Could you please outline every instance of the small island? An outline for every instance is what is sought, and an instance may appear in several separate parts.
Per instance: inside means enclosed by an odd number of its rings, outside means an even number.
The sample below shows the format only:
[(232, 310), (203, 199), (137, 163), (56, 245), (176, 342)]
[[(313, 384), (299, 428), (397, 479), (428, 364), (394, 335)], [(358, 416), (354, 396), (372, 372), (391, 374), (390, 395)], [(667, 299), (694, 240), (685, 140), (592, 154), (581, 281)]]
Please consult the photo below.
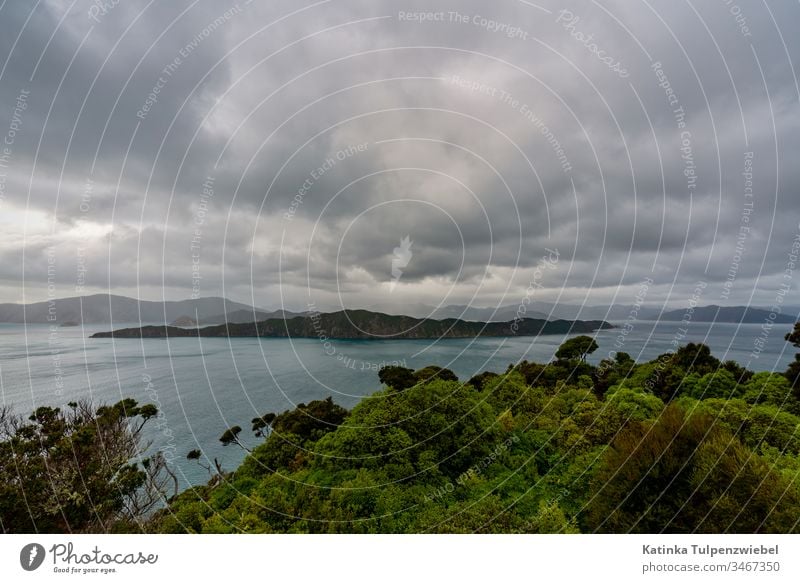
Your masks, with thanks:
[(318, 313), (290, 318), (273, 318), (258, 322), (220, 325), (189, 329), (175, 326), (148, 326), (96, 333), (90, 338), (161, 338), (198, 337), (263, 337), (286, 338), (357, 339), (371, 340), (384, 339), (423, 339), (531, 336), (558, 334), (589, 333), (599, 330), (614, 328), (610, 323), (600, 320), (583, 321), (530, 319), (522, 319), (505, 322), (480, 322), (466, 321), (452, 318), (440, 320), (420, 319), (407, 316), (397, 316), (363, 310), (346, 310), (332, 313)]

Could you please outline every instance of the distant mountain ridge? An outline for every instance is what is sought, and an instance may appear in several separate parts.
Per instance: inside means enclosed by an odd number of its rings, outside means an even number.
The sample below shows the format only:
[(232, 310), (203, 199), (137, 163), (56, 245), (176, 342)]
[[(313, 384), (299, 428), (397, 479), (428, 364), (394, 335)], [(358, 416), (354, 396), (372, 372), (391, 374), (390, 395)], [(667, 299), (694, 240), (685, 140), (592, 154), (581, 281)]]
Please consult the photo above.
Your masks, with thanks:
[[(307, 316), (310, 312), (296, 312), (285, 310), (264, 310), (220, 297), (212, 297), (174, 301), (150, 301), (109, 294), (97, 294), (92, 296), (64, 298), (24, 305), (15, 303), (0, 304), (0, 323), (48, 323), (62, 325), (128, 323), (164, 325), (185, 317), (196, 321), (200, 327), (223, 324), (244, 324), (276, 319), (290, 319), (300, 316)], [(368, 308), (369, 312), (434, 320), (456, 319), (482, 323), (500, 323), (522, 318), (546, 320), (605, 321), (626, 320), (633, 311), (633, 306), (615, 305), (611, 306), (564, 304), (534, 301), (523, 314), (518, 305), (502, 305), (494, 307), (481, 307), (462, 305), (431, 306), (411, 303)], [(760, 323), (771, 313), (762, 307), (733, 306), (729, 307), (705, 306), (695, 308), (691, 315), (694, 322)], [(635, 312), (639, 320), (681, 321), (686, 313), (685, 309), (663, 311), (658, 308), (640, 305)], [(782, 313), (775, 316), (774, 323), (793, 323), (800, 312), (800, 307), (785, 305)]]
[[(631, 312), (634, 306), (614, 305), (602, 305), (559, 304), (534, 300), (522, 311), (519, 304), (513, 304), (485, 307), (458, 305), (449, 305), (437, 307), (423, 304), (403, 304), (399, 305), (375, 304), (366, 309), (397, 315), (403, 314), (418, 317), (427, 317), (436, 319), (451, 318), (489, 322), (497, 322), (508, 321), (518, 317), (540, 319), (592, 320), (596, 319), (609, 320), (625, 320)], [(661, 310), (657, 308), (642, 306), (637, 309), (639, 319), (655, 319)]]
[(149, 326), (98, 333), (91, 338), (142, 338), (191, 337), (256, 337), (342, 339), (422, 339), (529, 336), (549, 334), (587, 333), (613, 327), (605, 321), (579, 321), (528, 319), (498, 323), (473, 322), (455, 319), (435, 320), (390, 315), (364, 310), (347, 310), (333, 313), (319, 313), (287, 319), (269, 319), (258, 323), (228, 324), (195, 329), (190, 329), (166, 326)]
[[(410, 304), (398, 306), (384, 306), (379, 310), (391, 314), (403, 313), (417, 317), (428, 317), (438, 319), (452, 317), (464, 320), (476, 320), (492, 322), (508, 321), (516, 317), (575, 320), (590, 320), (623, 321), (635, 313), (637, 320), (648, 320), (681, 321), (686, 313), (686, 309), (664, 309), (652, 306), (604, 305), (558, 304), (539, 301), (534, 301), (528, 307), (527, 313), (517, 314), (518, 306), (510, 305), (502, 305), (494, 307), (480, 307), (457, 305), (437, 307), (420, 304)], [(759, 306), (737, 306), (721, 307), (713, 305), (693, 308), (692, 321), (698, 322), (743, 323), (761, 323), (770, 313), (769, 309)], [(776, 314), (774, 323), (792, 323), (800, 318), (800, 306), (783, 305), (781, 314)]]
[(779, 324), (794, 323), (797, 319), (796, 315), (782, 313), (773, 315), (769, 310), (758, 308), (739, 306), (725, 307), (710, 305), (711, 306), (695, 307), (692, 313), (685, 310), (676, 310), (668, 312), (662, 315), (661, 319), (667, 321), (680, 321), (691, 315), (691, 321), (702, 322), (743, 323), (762, 323), (768, 320)]
[(250, 309), (238, 310), (224, 314), (219, 314), (209, 318), (202, 318), (199, 323), (200, 325), (231, 324), (239, 324), (256, 322), (271, 319), (287, 319), (307, 315), (309, 312), (293, 312), (285, 310), (266, 311), (259, 311), (249, 308)]
[(195, 318), (202, 322), (207, 319), (218, 318), (225, 314), (248, 310), (252, 315), (254, 309), (250, 306), (218, 297), (211, 297), (178, 301), (149, 301), (108, 294), (99, 294), (89, 296), (58, 299), (30, 304), (0, 304), (0, 323), (45, 323), (60, 324), (70, 322), (89, 324), (104, 324), (114, 322), (129, 323), (133, 322), (161, 324), (173, 321), (184, 316)]
[(447, 305), (433, 311), (431, 316), (437, 319), (454, 318), (470, 321), (495, 322), (501, 322), (508, 321), (518, 318), (545, 319), (551, 319), (548, 314), (541, 311), (527, 310), (523, 311), (517, 306), (503, 306), (482, 308), (463, 305)]

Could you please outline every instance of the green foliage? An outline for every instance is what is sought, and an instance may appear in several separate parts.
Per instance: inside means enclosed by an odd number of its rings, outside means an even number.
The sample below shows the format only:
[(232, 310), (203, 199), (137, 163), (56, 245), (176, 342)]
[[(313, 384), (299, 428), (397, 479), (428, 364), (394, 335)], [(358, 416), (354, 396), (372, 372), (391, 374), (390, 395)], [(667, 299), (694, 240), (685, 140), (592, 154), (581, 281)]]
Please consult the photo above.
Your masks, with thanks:
[(560, 360), (571, 360), (576, 359), (585, 360), (586, 356), (597, 350), (599, 346), (595, 340), (589, 336), (581, 335), (564, 342), (555, 353), (555, 357)]
[[(788, 367), (785, 376), (792, 388), (794, 400), (800, 401), (800, 354), (796, 354), (795, 359)], [(795, 348), (800, 348), (800, 322), (796, 322), (793, 331), (785, 335), (785, 340), (791, 343)]]
[(622, 415), (626, 420), (639, 421), (643, 421), (657, 417), (664, 408), (664, 403), (657, 397), (649, 393), (642, 389), (630, 388), (624, 385), (616, 385), (609, 390), (606, 394), (606, 402), (615, 407)]
[(709, 399), (693, 403), (692, 410), (714, 418), (726, 427), (746, 445), (756, 450), (765, 445), (778, 448), (782, 452), (794, 455), (800, 453), (800, 418), (777, 407), (769, 404), (751, 405), (740, 399)]
[(707, 345), (699, 343), (689, 343), (676, 351), (671, 360), (672, 367), (677, 367), (688, 373), (695, 373), (702, 376), (703, 375), (714, 372), (719, 369), (721, 365), (720, 361), (713, 356), (710, 349)]
[(790, 343), (796, 348), (800, 348), (800, 322), (796, 322), (794, 326), (793, 331), (785, 335), (785, 340)]
[(378, 374), (379, 379), (382, 384), (396, 390), (402, 390), (410, 387), (417, 383), (413, 370), (404, 367), (391, 365), (381, 368)]
[(795, 532), (800, 505), (800, 434), (800, 406), (784, 375), (749, 372), (733, 362), (720, 363), (703, 344), (691, 344), (641, 365), (622, 352), (594, 367), (584, 361), (593, 348), (591, 337), (560, 347), (558, 359), (546, 364), (523, 361), (501, 373), (480, 373), (463, 385), (446, 369), (431, 366), (416, 372), (391, 366), (378, 373), (385, 389), (360, 402), (349, 414), (328, 399), (307, 404), (272, 418), (265, 442), (253, 451), (236, 471), (183, 493), (152, 521), (151, 529), (161, 532), (296, 532), (337, 533), (434, 532), (450, 533), (691, 532)]
[[(683, 384), (680, 388), (680, 393), (698, 399), (721, 398), (733, 398), (739, 396), (743, 393), (743, 388), (738, 384), (732, 373), (725, 369), (718, 369), (702, 376), (694, 382), (688, 382)], [(692, 380), (697, 378), (695, 374), (687, 376)]]
[(558, 360), (547, 364), (532, 363), (527, 361), (523, 361), (513, 366), (509, 367), (508, 371), (516, 371), (523, 375), (526, 383), (530, 385), (554, 389), (560, 384), (576, 381), (580, 376), (586, 376), (592, 379), (596, 376), (596, 369), (590, 365), (580, 360)]
[(325, 466), (338, 469), (350, 467), (380, 467), (392, 478), (404, 478), (406, 471), (423, 472), (435, 469), (455, 478), (474, 461), (486, 453), (499, 434), (492, 410), (471, 387), (452, 381), (432, 380), (425, 384), (417, 385), (401, 393), (393, 393), (382, 399), (369, 399), (359, 404), (339, 430), (324, 437), (319, 444)]
[[(663, 354), (650, 364), (648, 376), (645, 381), (643, 386), (666, 402), (681, 395), (694, 394), (699, 390), (695, 386), (695, 380), (725, 370), (729, 373), (740, 375), (739, 371), (723, 369), (722, 363), (712, 355), (709, 347), (703, 344), (690, 343), (680, 348), (672, 354)], [(713, 377), (707, 377), (706, 381), (711, 382)]]
[(240, 444), (238, 437), (242, 430), (241, 426), (233, 426), (224, 432), (219, 439), (223, 446), (227, 446), (233, 443)]
[(486, 382), (498, 376), (496, 373), (489, 371), (485, 371), (478, 374), (469, 379), (470, 380), (466, 383), (472, 386), (478, 390), (483, 390)]
[[(636, 423), (623, 430), (612, 442), (594, 476), (594, 495), (582, 517), (584, 529), (594, 532), (681, 533), (704, 532), (791, 532), (796, 528), (792, 513), (800, 502), (797, 488), (752, 452), (723, 427), (714, 424), (710, 417), (699, 414), (689, 415), (677, 404), (672, 404), (652, 423)], [(781, 497), (780, 491), (785, 491), (787, 496)]]
[(293, 410), (287, 411), (275, 417), (272, 423), (272, 430), (280, 434), (289, 433), (301, 436), (304, 440), (309, 439), (317, 439), (323, 434), (336, 429), (345, 419), (348, 415), (348, 411), (333, 402), (332, 397), (326, 399), (313, 401), (307, 404), (301, 403)]
[(780, 407), (788, 406), (792, 403), (791, 394), (791, 386), (785, 376), (774, 373), (766, 372), (760, 372), (753, 375), (743, 387), (743, 397), (746, 402), (753, 404), (771, 404)]
[(148, 448), (139, 439), (144, 425), (159, 413), (154, 405), (139, 406), (134, 399), (126, 399), (111, 406), (93, 407), (89, 402), (69, 403), (68, 410), (50, 407), (39, 407), (25, 420), (12, 414), (8, 409), (0, 409), (0, 532), (78, 533), (83, 532), (127, 532), (141, 530), (141, 523), (165, 497), (172, 484), (177, 491), (177, 482), (168, 470), (164, 457), (159, 453), (141, 459), (141, 453)]
[(795, 399), (800, 400), (800, 354), (796, 354), (794, 361), (790, 363), (785, 374), (785, 376), (792, 388)]
[(273, 413), (268, 413), (258, 417), (251, 419), (252, 430), (256, 437), (265, 437), (271, 429), (271, 425), (274, 421), (277, 415)]
[(428, 382), (435, 379), (447, 381), (458, 381), (458, 377), (451, 370), (441, 367), (432, 365), (419, 370), (414, 373), (415, 382)]
[(635, 361), (626, 352), (618, 352), (613, 359), (606, 359), (602, 360), (592, 374), (592, 378), (594, 390), (599, 396), (603, 396), (609, 388), (614, 385), (622, 382), (629, 378), (634, 371), (636, 366)]
[(547, 369), (546, 365), (535, 363), (531, 363), (526, 360), (521, 362), (514, 366), (510, 366), (508, 370), (511, 371), (517, 371), (523, 376), (526, 384), (533, 386), (541, 386), (545, 384), (544, 374)]

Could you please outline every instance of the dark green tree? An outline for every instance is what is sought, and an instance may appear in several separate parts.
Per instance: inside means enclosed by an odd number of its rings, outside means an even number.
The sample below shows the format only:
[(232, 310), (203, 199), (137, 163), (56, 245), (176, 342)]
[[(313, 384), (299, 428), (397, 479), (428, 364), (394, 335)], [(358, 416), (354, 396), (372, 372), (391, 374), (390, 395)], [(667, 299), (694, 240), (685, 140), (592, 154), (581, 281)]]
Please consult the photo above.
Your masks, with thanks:
[[(800, 400), (800, 353), (795, 355), (795, 360), (790, 363), (785, 373), (785, 375), (791, 386), (795, 399)], [(785, 335), (785, 340), (791, 343), (795, 348), (800, 348), (800, 322), (796, 322), (793, 331)]]
[(796, 354), (794, 361), (790, 363), (786, 370), (785, 375), (791, 386), (795, 399), (800, 400), (800, 354)]
[(415, 372), (414, 375), (416, 382), (424, 383), (433, 380), (458, 381), (458, 378), (453, 371), (436, 365), (430, 365)]
[(722, 363), (712, 355), (710, 348), (706, 345), (701, 343), (690, 343), (679, 348), (672, 357), (671, 364), (674, 367), (679, 367), (688, 374), (694, 373), (700, 376), (714, 372), (722, 366)]
[(193, 449), (186, 454), (186, 459), (190, 461), (195, 461), (199, 466), (207, 471), (212, 477), (212, 485), (217, 483), (219, 479), (224, 473), (217, 458), (214, 458), (214, 463), (217, 470), (217, 475), (214, 477), (210, 464), (203, 463), (201, 450), (197, 449)]
[(594, 338), (583, 335), (570, 339), (561, 344), (554, 356), (560, 360), (578, 360), (585, 361), (587, 355), (591, 354), (599, 347)]
[(497, 377), (497, 373), (492, 372), (488, 371), (485, 371), (470, 378), (467, 384), (473, 386), (477, 390), (483, 390), (484, 386), (487, 381)]
[(785, 335), (785, 340), (790, 343), (797, 348), (800, 348), (800, 321), (795, 323), (793, 331)]
[(228, 429), (220, 436), (219, 440), (223, 446), (227, 446), (235, 443), (237, 445), (243, 449), (248, 451), (246, 447), (242, 444), (238, 437), (242, 430), (240, 426), (236, 425)]
[(410, 387), (417, 383), (413, 370), (404, 367), (391, 365), (380, 368), (378, 376), (381, 383), (395, 390), (402, 390)]
[(632, 357), (626, 352), (616, 352), (614, 359), (609, 358), (601, 360), (599, 364), (592, 372), (591, 376), (593, 384), (593, 390), (599, 396), (603, 396), (611, 386), (616, 384), (629, 376), (633, 370), (636, 364)]
[(507, 372), (511, 372), (513, 370), (520, 372), (524, 377), (526, 384), (533, 386), (538, 385), (540, 386), (546, 384), (546, 378), (544, 374), (546, 366), (538, 363), (523, 360), (515, 365), (508, 368)]
[(258, 417), (251, 419), (252, 430), (257, 438), (266, 437), (271, 429), (271, 425), (274, 421), (276, 417), (276, 413), (268, 413)]
[(273, 431), (280, 435), (287, 434), (292, 434), (300, 437), (303, 441), (319, 439), (324, 434), (337, 429), (349, 414), (347, 410), (333, 402), (331, 396), (325, 399), (312, 401), (307, 404), (301, 403), (293, 410), (286, 411), (275, 418), (271, 425)]

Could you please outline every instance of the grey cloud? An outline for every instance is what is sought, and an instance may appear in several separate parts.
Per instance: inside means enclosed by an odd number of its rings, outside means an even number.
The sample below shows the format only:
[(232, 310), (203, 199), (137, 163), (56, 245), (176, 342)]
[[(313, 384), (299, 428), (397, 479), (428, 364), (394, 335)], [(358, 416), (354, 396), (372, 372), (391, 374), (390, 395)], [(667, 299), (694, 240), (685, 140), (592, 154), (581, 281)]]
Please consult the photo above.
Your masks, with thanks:
[[(658, 301), (682, 302), (700, 278), (720, 287), (728, 276), (742, 222), (744, 152), (753, 152), (754, 209), (731, 300), (769, 303), (797, 225), (798, 90), (792, 66), (800, 53), (795, 29), (798, 7), (739, 1), (751, 36), (743, 36), (726, 5), (613, 2), (587, 7), (545, 2), (546, 12), (513, 0), (489, 6), (479, 1), (294, 3), (179, 2), (147, 6), (145, 1), (123, 1), (94, 21), (87, 16), (93, 3), (81, 0), (65, 15), (68, 3), (41, 3), (23, 31), (31, 6), (10, 2), (0, 13), (0, 60), (9, 59), (0, 84), (0, 137), (8, 129), (19, 89), (30, 88), (31, 96), (14, 149), (0, 213), (37, 218), (25, 227), (11, 223), (0, 254), (0, 293), (13, 302), (24, 274), (26, 298), (41, 292), (43, 252), (53, 244), (66, 259), (61, 289), (70, 289), (77, 246), (86, 245), (91, 290), (190, 295), (192, 237), (202, 240), (203, 292), (276, 307), (282, 295), (303, 306), (309, 293), (322, 304), (372, 305), (385, 299), (394, 246), (408, 234), (416, 245), (391, 300), (436, 303), (453, 287), (448, 300), (492, 304), (510, 284), (512, 297), (523, 296), (530, 272), (547, 248), (558, 249), (564, 262), (548, 279), (547, 295), (603, 299), (655, 275)], [(399, 11), (459, 11), (467, 23), (399, 21)], [(623, 64), (629, 75), (621, 79), (594, 54), (592, 44)], [(215, 181), (198, 236), (197, 211), (207, 176)], [(690, 189), (683, 132), (687, 130), (698, 183)], [(659, 62), (678, 101), (670, 104), (650, 59)], [(516, 24), (528, 40), (490, 28)], [(161, 76), (163, 85), (149, 109), (137, 118)], [(564, 8), (580, 19), (571, 27), (557, 19)], [(340, 160), (336, 156), (359, 143), (367, 148)], [(686, 128), (679, 128), (674, 107), (684, 107)], [(88, 178), (93, 180), (89, 206), (86, 196)]]

